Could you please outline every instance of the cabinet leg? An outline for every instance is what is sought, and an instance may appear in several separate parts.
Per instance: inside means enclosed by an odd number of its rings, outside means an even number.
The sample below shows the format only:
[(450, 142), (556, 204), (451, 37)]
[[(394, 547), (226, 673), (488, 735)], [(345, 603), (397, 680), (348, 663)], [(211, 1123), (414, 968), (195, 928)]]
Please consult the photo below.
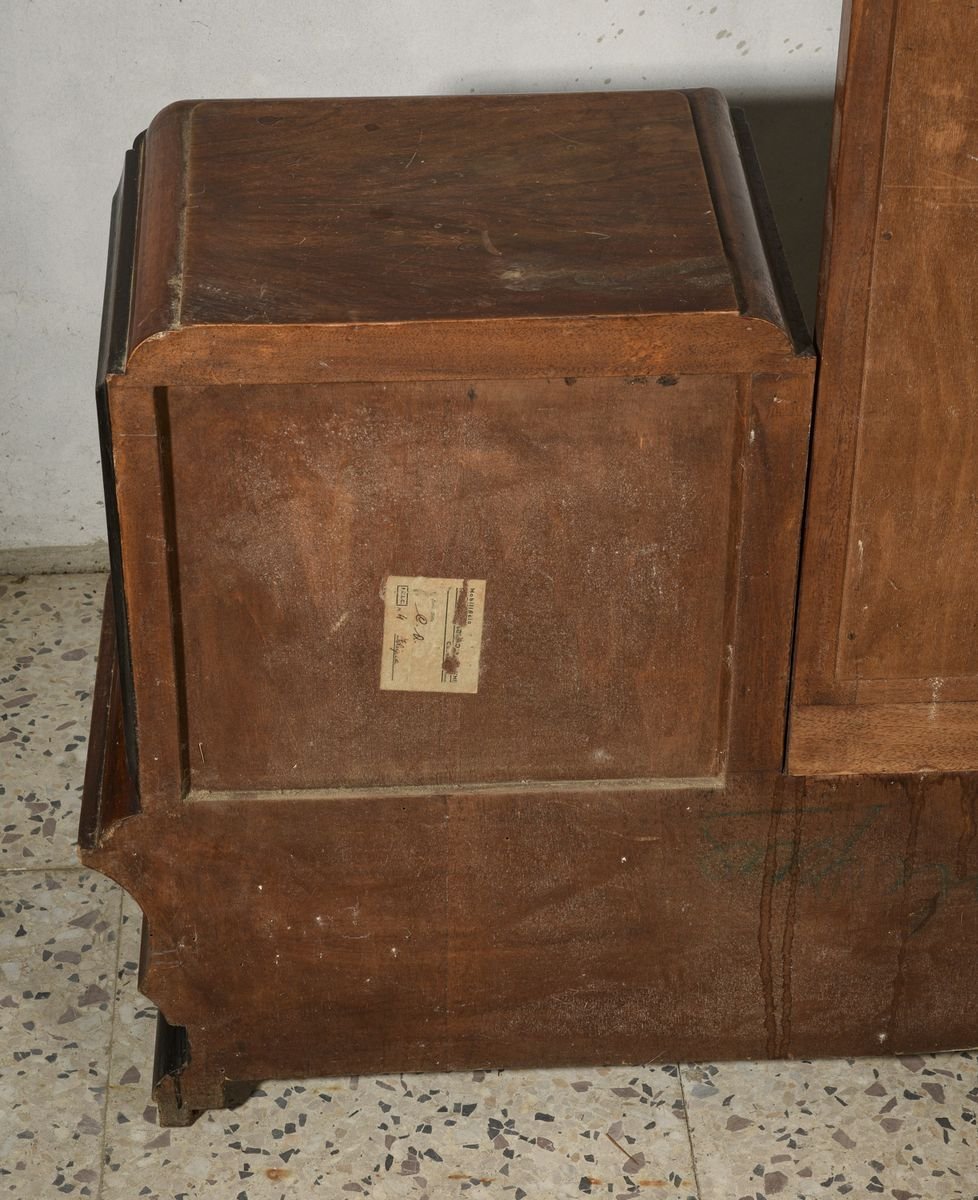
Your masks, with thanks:
[(244, 1102), (257, 1086), (252, 1081), (230, 1081), (222, 1076), (217, 1077), (193, 1057), (186, 1029), (181, 1026), (171, 1026), (160, 1013), (158, 1017), (153, 1076), (153, 1097), (157, 1105), (159, 1124), (163, 1127), (190, 1126), (205, 1110), (235, 1107)]

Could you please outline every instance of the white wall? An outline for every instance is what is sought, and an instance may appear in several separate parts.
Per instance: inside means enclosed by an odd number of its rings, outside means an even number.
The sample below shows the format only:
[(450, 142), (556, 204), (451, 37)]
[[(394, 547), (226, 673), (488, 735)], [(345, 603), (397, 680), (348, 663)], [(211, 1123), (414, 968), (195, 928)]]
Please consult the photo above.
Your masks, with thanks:
[(775, 202), (806, 297), (810, 290), (819, 229), (820, 183), (837, 46), (840, 0), (421, 0), (3, 0), (0, 39), (0, 211), (3, 215), (2, 282), (0, 286), (0, 548), (81, 546), (104, 538), (93, 391), (109, 206), (125, 148), (161, 107), (179, 97), (387, 94), (715, 86), (748, 105)]

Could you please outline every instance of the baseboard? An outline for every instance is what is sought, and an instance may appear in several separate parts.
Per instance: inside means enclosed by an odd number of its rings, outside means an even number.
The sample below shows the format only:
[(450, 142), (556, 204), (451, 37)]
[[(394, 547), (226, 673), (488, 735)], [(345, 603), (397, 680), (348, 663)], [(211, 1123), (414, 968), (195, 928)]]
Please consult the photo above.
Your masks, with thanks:
[(81, 545), (0, 548), (0, 575), (15, 576), (37, 574), (63, 574), (79, 572), (107, 571), (109, 567), (108, 545), (103, 540)]

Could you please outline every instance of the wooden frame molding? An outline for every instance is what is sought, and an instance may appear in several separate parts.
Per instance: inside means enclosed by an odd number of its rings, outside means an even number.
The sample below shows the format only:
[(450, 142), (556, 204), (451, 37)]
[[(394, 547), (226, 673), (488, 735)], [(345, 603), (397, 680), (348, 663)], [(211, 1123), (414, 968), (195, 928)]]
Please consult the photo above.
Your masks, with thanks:
[(935, 6), (924, 0), (849, 0), (843, 25), (818, 324), (820, 355), (795, 657), (788, 767), (794, 774), (907, 771), (978, 770), (978, 570), (978, 525), (974, 513), (978, 488), (978, 287), (978, 261), (973, 230), (978, 178), (978, 113), (970, 99), (975, 41), (962, 32), (975, 21), (973, 11), (960, 0)]

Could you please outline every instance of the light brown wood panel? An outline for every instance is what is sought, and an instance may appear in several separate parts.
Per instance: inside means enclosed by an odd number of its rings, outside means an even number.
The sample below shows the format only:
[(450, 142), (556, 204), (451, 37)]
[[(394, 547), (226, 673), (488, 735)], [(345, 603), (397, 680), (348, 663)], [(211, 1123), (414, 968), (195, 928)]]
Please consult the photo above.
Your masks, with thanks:
[(787, 330), (764, 317), (722, 312), (718, 313), (627, 314), (585, 318), (538, 317), (531, 320), (501, 318), (479, 321), (422, 321), (371, 325), (193, 326), (175, 329), (136, 346), (125, 371), (128, 382), (161, 385), (354, 382), (369, 369), (372, 379), (398, 381), (499, 377), (542, 378), (585, 375), (714, 374), (718, 366), (735, 373), (787, 371), (813, 375), (815, 359), (802, 357)]
[(800, 534), (801, 510), (793, 498), (800, 496), (806, 469), (811, 411), (809, 382), (804, 376), (764, 375), (751, 379), (748, 401), (747, 430), (740, 467), (743, 473), (741, 524), (736, 536), (740, 559), (735, 635), (730, 649), (733, 671), (726, 767), (731, 774), (774, 769), (783, 765), (785, 734), (785, 700), (788, 684)]
[[(978, 17), (969, 3), (904, 0), (898, 13), (872, 292), (867, 333), (867, 353), (850, 526), (840, 668), (849, 677), (881, 679), (978, 675), (978, 302), (978, 116), (973, 89), (978, 35)], [(970, 24), (973, 33), (965, 80), (954, 71), (956, 59), (948, 54)]]
[[(978, 701), (978, 390), (978, 244), (973, 233), (978, 204), (978, 111), (972, 94), (978, 23), (973, 6), (960, 0), (938, 5), (916, 0), (874, 4), (852, 0), (844, 37), (819, 334), (821, 354), (797, 646), (790, 766), (797, 773), (820, 770), (934, 770), (978, 767), (978, 722), (968, 726), (969, 702)], [(946, 703), (962, 705), (948, 723), (957, 731), (950, 743), (940, 720), (910, 716), (915, 701), (922, 715)], [(816, 712), (818, 706), (844, 706), (837, 715)], [(829, 740), (820, 749), (816, 729)]]
[[(745, 411), (735, 378), (687, 377), (666, 384), (645, 377), (629, 380), (477, 381), (470, 383), (171, 389), (167, 400), (192, 786), (207, 790), (483, 783), (495, 781), (709, 776), (721, 769), (728, 641), (744, 649), (730, 622), (736, 597)], [(378, 682), (384, 649), (382, 595), (387, 576), (485, 579), (486, 603), (478, 692), (470, 695), (381, 691)], [(776, 578), (779, 609), (790, 619), (790, 580)], [(788, 451), (804, 448), (804, 430), (788, 423)], [(758, 412), (750, 436), (758, 447), (771, 423)]]
[(795, 762), (804, 763), (806, 773), (816, 775), (875, 772), (883, 761), (892, 772), (932, 772), (972, 770), (976, 755), (975, 731), (978, 726), (978, 703), (942, 702), (939, 697), (929, 704), (883, 704), (794, 706), (791, 717), (791, 753)]

